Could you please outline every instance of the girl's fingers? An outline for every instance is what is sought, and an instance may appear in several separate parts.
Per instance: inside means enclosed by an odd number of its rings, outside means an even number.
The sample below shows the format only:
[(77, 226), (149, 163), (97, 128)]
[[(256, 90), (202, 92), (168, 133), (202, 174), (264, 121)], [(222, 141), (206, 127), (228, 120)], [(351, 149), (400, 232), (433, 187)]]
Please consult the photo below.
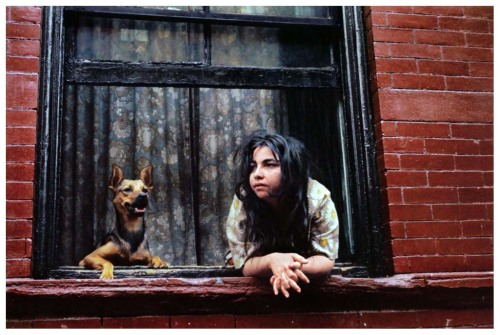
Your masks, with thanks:
[(292, 254), (292, 256), (293, 260), (302, 264), (307, 264), (308, 262), (308, 260), (301, 256), (297, 254)]
[(275, 295), (278, 295), (279, 294), (279, 290), (278, 287), (280, 286), (280, 282), (281, 282), (279, 277), (276, 277), (273, 284), (273, 290)]
[(295, 274), (296, 274), (298, 278), (304, 282), (309, 284), (310, 282), (310, 280), (308, 278), (301, 270), (297, 269), (296, 271), (295, 269)]

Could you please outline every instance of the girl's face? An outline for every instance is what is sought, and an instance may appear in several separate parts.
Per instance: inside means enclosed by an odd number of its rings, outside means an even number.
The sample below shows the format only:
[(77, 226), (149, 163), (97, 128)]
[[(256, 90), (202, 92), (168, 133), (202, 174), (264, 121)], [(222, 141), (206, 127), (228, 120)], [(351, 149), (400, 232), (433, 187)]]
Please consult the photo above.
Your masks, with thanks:
[(281, 188), (281, 168), (280, 161), (276, 160), (271, 149), (266, 146), (256, 147), (253, 153), (253, 159), (251, 163), (252, 171), (249, 177), (250, 186), (257, 196), (258, 197), (273, 206), (277, 206), (279, 193)]

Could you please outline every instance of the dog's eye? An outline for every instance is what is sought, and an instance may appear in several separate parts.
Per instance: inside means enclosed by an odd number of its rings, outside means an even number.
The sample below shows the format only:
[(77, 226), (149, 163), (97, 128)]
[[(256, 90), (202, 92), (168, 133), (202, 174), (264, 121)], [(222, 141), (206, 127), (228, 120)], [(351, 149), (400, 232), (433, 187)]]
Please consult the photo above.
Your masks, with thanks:
[(145, 188), (141, 191), (144, 193), (148, 193), (148, 189)]
[(123, 190), (125, 193), (131, 193), (132, 192), (132, 188), (130, 187), (128, 187)]

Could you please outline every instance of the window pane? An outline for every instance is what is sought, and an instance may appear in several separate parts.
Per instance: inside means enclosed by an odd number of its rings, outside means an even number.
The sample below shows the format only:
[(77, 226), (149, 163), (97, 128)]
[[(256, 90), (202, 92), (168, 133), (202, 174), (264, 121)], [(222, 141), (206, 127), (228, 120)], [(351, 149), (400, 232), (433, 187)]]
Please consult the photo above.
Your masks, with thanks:
[(328, 17), (328, 7), (324, 6), (210, 6), (210, 12), (228, 13), (239, 14), (247, 14), (262, 15), (277, 16), (300, 17), (319, 17), (324, 18)]
[(331, 43), (331, 36), (323, 31), (318, 32), (307, 28), (276, 28), (248, 27), (213, 25), (212, 30), (212, 64), (217, 65), (242, 66), (275, 67), (323, 67), (331, 65), (330, 47)]
[(342, 196), (342, 161), (340, 152), (337, 110), (339, 102), (334, 90), (284, 90), (148, 87), (108, 87), (68, 85), (63, 117), (61, 196), (61, 222), (59, 228), (58, 265), (76, 265), (113, 226), (116, 218), (108, 185), (112, 163), (121, 165), (127, 178), (135, 178), (142, 168), (150, 164), (154, 167), (154, 185), (151, 202), (146, 215), (151, 252), (174, 265), (205, 265), (223, 265), (225, 253), (228, 247), (225, 232), (225, 224), (234, 191), (237, 170), (233, 160), (234, 153), (246, 136), (259, 128), (286, 134), (290, 133), (302, 139), (311, 152), (314, 160), (313, 177), (330, 189), (340, 217), (344, 218), (345, 207)]
[(202, 62), (204, 53), (203, 26), (198, 24), (178, 23), (122, 19), (116, 19), (84, 16), (79, 18), (76, 33), (76, 57), (83, 59), (116, 60), (137, 62), (141, 61), (164, 62)]

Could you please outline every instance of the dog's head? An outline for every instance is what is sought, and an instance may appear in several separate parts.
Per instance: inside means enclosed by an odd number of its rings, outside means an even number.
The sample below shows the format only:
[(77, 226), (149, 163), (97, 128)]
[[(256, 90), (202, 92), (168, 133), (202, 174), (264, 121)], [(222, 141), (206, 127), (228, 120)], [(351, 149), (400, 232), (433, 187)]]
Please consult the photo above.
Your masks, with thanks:
[(113, 203), (118, 212), (123, 215), (134, 216), (144, 216), (148, 204), (149, 194), (153, 186), (152, 166), (145, 167), (141, 172), (138, 180), (133, 180), (125, 179), (124, 175), (119, 165), (113, 164), (112, 173), (109, 184), (109, 188), (114, 192)]

